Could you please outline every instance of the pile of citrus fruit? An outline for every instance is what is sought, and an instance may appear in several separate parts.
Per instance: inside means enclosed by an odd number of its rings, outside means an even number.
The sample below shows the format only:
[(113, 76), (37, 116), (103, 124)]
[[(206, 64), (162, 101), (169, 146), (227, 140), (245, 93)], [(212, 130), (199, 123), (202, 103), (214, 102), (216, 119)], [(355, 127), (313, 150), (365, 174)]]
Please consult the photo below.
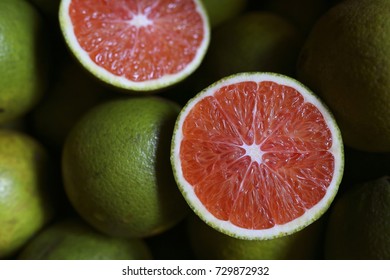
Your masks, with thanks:
[(1, 0), (0, 5), (0, 259), (107, 259), (390, 259), (390, 42), (390, 2), (386, 0), (301, 0), (297, 1), (277, 0), (169, 0), (151, 1), (137, 0), (115, 1), (77, 0)]

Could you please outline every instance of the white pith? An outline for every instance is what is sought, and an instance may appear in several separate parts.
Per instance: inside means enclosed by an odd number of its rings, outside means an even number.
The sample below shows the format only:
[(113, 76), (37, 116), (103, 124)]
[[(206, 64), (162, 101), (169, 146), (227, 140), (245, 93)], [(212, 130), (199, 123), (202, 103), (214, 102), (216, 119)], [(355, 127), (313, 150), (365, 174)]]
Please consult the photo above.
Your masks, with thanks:
[[(186, 104), (179, 116), (176, 123), (172, 144), (171, 160), (173, 167), (176, 180), (187, 202), (198, 216), (214, 228), (231, 236), (244, 239), (254, 239), (261, 240), (268, 239), (293, 233), (303, 228), (317, 219), (325, 212), (333, 200), (336, 194), (342, 177), (344, 164), (342, 139), (341, 138), (339, 129), (332, 116), (328, 110), (317, 97), (313, 95), (310, 91), (298, 82), (288, 77), (272, 73), (242, 73), (220, 80), (196, 96)], [(325, 195), (317, 204), (296, 219), (282, 225), (276, 225), (272, 228), (259, 230), (247, 229), (236, 226), (229, 221), (224, 221), (216, 218), (206, 209), (196, 195), (192, 186), (185, 179), (181, 170), (180, 149), (180, 144), (183, 136), (181, 130), (184, 121), (189, 112), (193, 107), (197, 103), (204, 97), (213, 95), (216, 90), (229, 84), (239, 83), (245, 81), (253, 81), (255, 82), (270, 81), (289, 86), (299, 91), (304, 97), (305, 102), (312, 103), (319, 109), (328, 125), (332, 135), (332, 146), (329, 150), (335, 157), (334, 175)], [(262, 151), (256, 146), (243, 146), (247, 154), (251, 156), (252, 160), (261, 161)]]
[[(193, 0), (196, 4), (198, 12), (202, 18), (204, 23), (204, 37), (202, 42), (198, 49), (194, 59), (182, 70), (176, 74), (168, 75), (152, 80), (135, 82), (128, 79), (123, 76), (118, 76), (95, 64), (95, 62), (91, 60), (87, 53), (80, 45), (73, 31), (73, 25), (68, 11), (71, 0), (62, 0), (59, 9), (59, 21), (65, 40), (73, 54), (85, 68), (102, 81), (117, 87), (134, 91), (151, 91), (160, 89), (174, 84), (186, 78), (197, 69), (203, 59), (208, 47), (210, 39), (210, 29), (207, 16), (202, 3), (198, 0)], [(130, 21), (128, 23), (139, 27), (152, 24), (152, 21), (143, 15), (138, 15), (134, 18), (134, 22)]]
[(265, 153), (261, 151), (260, 146), (255, 144), (249, 145), (244, 144), (241, 146), (244, 150), (245, 148), (246, 154), (244, 155), (247, 155), (252, 159), (250, 160), (255, 161), (259, 163), (259, 164), (262, 163), (262, 155)]

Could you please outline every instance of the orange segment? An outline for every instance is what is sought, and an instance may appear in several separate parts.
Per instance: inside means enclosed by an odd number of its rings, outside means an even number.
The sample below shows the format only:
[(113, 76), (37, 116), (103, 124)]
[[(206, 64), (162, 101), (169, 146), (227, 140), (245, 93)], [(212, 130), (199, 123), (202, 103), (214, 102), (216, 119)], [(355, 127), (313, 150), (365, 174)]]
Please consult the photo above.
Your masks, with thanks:
[(192, 139), (182, 141), (181, 151), (183, 163), (183, 167), (186, 171), (185, 177), (187, 181), (194, 185), (205, 179), (210, 174), (231, 168), (231, 165), (239, 159), (245, 154), (245, 150), (237, 146), (229, 144)]
[(234, 124), (230, 122), (225, 111), (214, 97), (204, 97), (193, 109), (184, 122), (183, 127), (183, 133), (186, 138), (193, 139), (198, 139), (216, 142), (229, 143), (237, 145), (241, 145), (243, 144), (241, 135)]

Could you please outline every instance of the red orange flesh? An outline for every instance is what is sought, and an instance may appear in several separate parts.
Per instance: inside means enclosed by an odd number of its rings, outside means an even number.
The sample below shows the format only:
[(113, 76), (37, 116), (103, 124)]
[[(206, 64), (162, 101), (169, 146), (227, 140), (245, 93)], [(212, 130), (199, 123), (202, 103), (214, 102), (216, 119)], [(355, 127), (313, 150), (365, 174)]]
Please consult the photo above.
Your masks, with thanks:
[(72, 0), (69, 6), (69, 13), (73, 26), (75, 35), (81, 47), (96, 64), (114, 75), (123, 77), (135, 82), (139, 82), (158, 79), (166, 75), (172, 75), (180, 72), (193, 60), (204, 38), (204, 20), (197, 11), (195, 2), (190, 0)]
[(248, 229), (266, 229), (289, 222), (299, 217), (319, 202), (325, 195), (334, 175), (335, 159), (331, 151), (332, 143), (332, 133), (323, 115), (315, 105), (306, 101), (303, 95), (294, 88), (271, 81), (256, 82), (248, 81), (225, 86), (217, 90), (213, 95), (205, 96), (191, 108), (182, 125), (182, 140), (180, 144), (180, 158), (183, 177), (193, 188), (196, 195), (211, 214), (220, 220), (229, 221), (236, 226)]

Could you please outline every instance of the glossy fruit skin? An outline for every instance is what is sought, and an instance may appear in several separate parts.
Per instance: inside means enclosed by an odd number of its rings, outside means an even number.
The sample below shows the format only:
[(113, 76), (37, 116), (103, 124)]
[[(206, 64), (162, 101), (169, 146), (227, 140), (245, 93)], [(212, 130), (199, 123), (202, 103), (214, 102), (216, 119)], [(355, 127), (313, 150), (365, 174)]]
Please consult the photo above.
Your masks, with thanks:
[(335, 6), (322, 16), (313, 27), (302, 49), (297, 66), (297, 75), (300, 80), (320, 95), (333, 112), (339, 124), (346, 145), (359, 150), (371, 152), (390, 152), (390, 78), (390, 28), (384, 28), (390, 25), (390, 19), (387, 15), (390, 11), (390, 2), (385, 0), (363, 0), (361, 1), (345, 1)]
[(29, 111), (36, 105), (43, 95), (46, 88), (47, 80), (47, 70), (48, 42), (45, 36), (44, 23), (39, 13), (32, 5), (25, 1), (4, 0), (0, 2), (0, 106), (0, 123), (4, 123), (25, 115)]
[(36, 140), (25, 134), (9, 130), (0, 130), (0, 258), (4, 258), (16, 253), (26, 242), (52, 219), (55, 213), (54, 208), (54, 198), (50, 183), (50, 175), (49, 160), (47, 152)]
[(390, 228), (390, 178), (387, 176), (377, 179), (358, 184), (352, 188), (348, 189), (335, 203), (330, 212), (329, 221), (326, 234), (325, 255), (325, 259), (347, 259), (351, 260), (361, 259), (365, 260), (372, 259), (390, 259), (390, 240), (389, 236)]
[(170, 143), (170, 137), (165, 137), (172, 133), (175, 120), (179, 111), (179, 106), (169, 101), (155, 97), (140, 97), (113, 100), (97, 106), (87, 113), (75, 126), (68, 137), (63, 151), (62, 166), (65, 189), (72, 204), (84, 219), (100, 231), (113, 236), (134, 237), (143, 237), (150, 236), (160, 233), (173, 226), (187, 214), (187, 206), (176, 186), (169, 163)]
[(26, 260), (113, 260), (150, 259), (151, 255), (149, 249), (141, 239), (132, 239), (112, 237), (103, 234), (97, 231), (78, 218), (66, 218), (68, 219), (58, 221), (54, 224), (47, 227), (29, 242), (18, 256), (19, 259)]

